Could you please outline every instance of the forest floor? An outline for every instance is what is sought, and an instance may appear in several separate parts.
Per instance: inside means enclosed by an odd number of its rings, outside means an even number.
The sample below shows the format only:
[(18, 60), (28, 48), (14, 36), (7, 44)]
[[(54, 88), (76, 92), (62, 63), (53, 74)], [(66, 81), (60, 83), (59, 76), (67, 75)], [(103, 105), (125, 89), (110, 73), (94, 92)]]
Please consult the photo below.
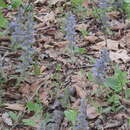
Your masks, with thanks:
[[(15, 71), (14, 66), (19, 63), (18, 57), (21, 55), (21, 50), (11, 51), (10, 47), (11, 41), (10, 35), (0, 37), (0, 49), (1, 59), (4, 64), (3, 66), (6, 77), (6, 82), (0, 79), (0, 129), (3, 130), (9, 129), (16, 130), (71, 130), (73, 126), (75, 130), (83, 129), (74, 127), (78, 119), (74, 116), (82, 112), (82, 107), (86, 114), (86, 119), (85, 119), (87, 127), (82, 130), (130, 130), (130, 88), (130, 84), (126, 83), (121, 92), (113, 94), (113, 90), (100, 86), (89, 80), (89, 73), (92, 70), (95, 60), (100, 57), (100, 53), (103, 48), (107, 48), (109, 50), (110, 58), (113, 64), (118, 64), (122, 72), (127, 72), (127, 79), (130, 80), (130, 31), (128, 19), (124, 18), (122, 13), (116, 10), (112, 10), (107, 14), (110, 20), (111, 27), (110, 28), (110, 34), (107, 35), (107, 43), (104, 39), (104, 35), (101, 29), (102, 24), (94, 17), (91, 8), (94, 3), (86, 1), (81, 5), (88, 10), (81, 11), (72, 8), (71, 3), (64, 0), (38, 0), (33, 3), (33, 10), (35, 25), (34, 24), (35, 32), (35, 42), (34, 47), (37, 51), (36, 59), (38, 61), (36, 65), (31, 68), (26, 76), (26, 79), (18, 83), (21, 77), (18, 72)], [(65, 16), (70, 11), (74, 12), (76, 20), (76, 46), (79, 48), (73, 56), (67, 52), (68, 42), (65, 38), (64, 26)], [(15, 19), (14, 14), (16, 14), (18, 10), (9, 11), (5, 10), (7, 18), (12, 21)], [(110, 75), (114, 73), (113, 67), (109, 70)], [(124, 90), (129, 92), (126, 94)], [(3, 59), (2, 58), (5, 55)]]

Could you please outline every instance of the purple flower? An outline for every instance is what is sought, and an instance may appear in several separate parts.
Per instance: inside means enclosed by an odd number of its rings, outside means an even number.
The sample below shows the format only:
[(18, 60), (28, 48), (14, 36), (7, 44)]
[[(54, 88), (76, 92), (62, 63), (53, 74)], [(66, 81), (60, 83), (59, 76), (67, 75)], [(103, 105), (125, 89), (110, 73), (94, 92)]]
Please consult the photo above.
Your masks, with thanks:
[(75, 36), (76, 34), (75, 29), (76, 23), (75, 16), (70, 12), (69, 11), (65, 24), (65, 29), (64, 29), (66, 33), (65, 39), (66, 38), (69, 42), (71, 44), (75, 44), (76, 41)]
[(107, 66), (110, 61), (109, 52), (107, 49), (103, 49), (101, 52), (100, 57), (100, 59), (97, 59), (95, 64), (94, 65), (92, 72), (93, 72), (93, 76), (96, 82), (96, 83), (101, 84), (103, 84), (105, 82), (106, 74)]

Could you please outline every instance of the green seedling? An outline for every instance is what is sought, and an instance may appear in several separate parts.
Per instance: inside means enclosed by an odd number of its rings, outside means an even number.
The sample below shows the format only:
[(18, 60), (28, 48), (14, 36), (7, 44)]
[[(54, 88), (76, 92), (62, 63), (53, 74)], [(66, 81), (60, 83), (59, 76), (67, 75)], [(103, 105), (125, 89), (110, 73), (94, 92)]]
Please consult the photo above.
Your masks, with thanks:
[(8, 20), (4, 17), (1, 10), (0, 11), (0, 28), (6, 28), (8, 24)]
[(109, 87), (115, 91), (113, 92), (121, 93), (119, 92), (123, 91), (124, 88), (128, 82), (130, 82), (128, 79), (127, 81), (127, 72), (124, 72), (120, 70), (118, 66), (116, 66), (115, 70), (115, 74), (113, 76), (106, 79), (105, 86)]
[(74, 49), (74, 53), (81, 54), (82, 54), (86, 53), (86, 49), (84, 48), (75, 47)]
[(56, 64), (56, 71), (62, 71), (62, 65), (60, 64)]
[(73, 125), (74, 125), (77, 118), (78, 112), (75, 110), (67, 110), (65, 111), (64, 112), (65, 116), (69, 122), (70, 121), (72, 124)]
[(38, 103), (34, 103), (30, 101), (29, 103), (28, 101), (26, 105), (27, 109), (28, 112), (33, 112), (37, 113), (41, 112), (43, 108), (42, 109), (42, 105)]
[(130, 19), (130, 1), (128, 0), (124, 0), (123, 4), (123, 8), (125, 12), (127, 15), (128, 19)]
[(82, 6), (82, 3), (85, 1), (83, 0), (71, 0), (72, 7), (73, 6), (75, 7)]
[(34, 72), (33, 71), (34, 75), (40, 75), (41, 73), (40, 66), (38, 64), (34, 64), (33, 66)]
[(22, 0), (11, 0), (11, 7), (16, 8), (20, 6), (21, 4), (22, 6)]
[(23, 119), (22, 121), (24, 125), (31, 126), (33, 127), (37, 125), (37, 124), (34, 120), (30, 119)]
[(19, 118), (18, 114), (14, 112), (10, 111), (9, 114), (9, 115), (13, 121), (17, 121)]
[(89, 32), (87, 30), (83, 29), (80, 30), (80, 31), (83, 36), (84, 37), (89, 35)]

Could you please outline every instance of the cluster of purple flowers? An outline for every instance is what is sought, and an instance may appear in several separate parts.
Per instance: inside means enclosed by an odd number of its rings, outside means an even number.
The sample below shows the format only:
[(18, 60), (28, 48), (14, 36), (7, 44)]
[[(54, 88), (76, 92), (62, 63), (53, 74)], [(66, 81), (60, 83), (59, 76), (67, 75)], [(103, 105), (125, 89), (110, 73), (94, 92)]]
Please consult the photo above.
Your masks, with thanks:
[(23, 52), (20, 58), (19, 59), (21, 62), (18, 67), (20, 72), (23, 71), (25, 71), (33, 62), (32, 56), (35, 52), (35, 51), (32, 46), (33, 46), (35, 40), (34, 35), (34, 25), (33, 16), (32, 12), (28, 11), (28, 13), (25, 9), (24, 10), (21, 6), (16, 17), (16, 20), (12, 22), (11, 21), (10, 28), (12, 42), (10, 43), (12, 43), (12, 47), (14, 50), (21, 49), (23, 50)]
[(73, 12), (69, 12), (66, 19), (65, 25), (65, 29), (64, 29), (66, 33), (66, 37), (65, 37), (69, 42), (69, 46), (71, 50), (74, 46), (76, 42), (75, 36), (76, 34), (75, 28), (76, 24), (75, 16), (71, 13)]
[(89, 130), (87, 118), (87, 111), (86, 113), (87, 105), (85, 99), (81, 99), (80, 103), (80, 107), (78, 115), (76, 121), (75, 125), (73, 129), (74, 130)]
[(24, 50), (28, 50), (26, 49), (29, 48), (34, 42), (34, 29), (33, 27), (34, 25), (32, 13), (30, 12), (24, 11), (26, 10), (21, 7), (18, 12), (17, 17), (16, 15), (16, 20), (10, 23), (10, 25), (11, 39), (12, 47), (16, 49), (21, 48)]
[(106, 74), (107, 66), (110, 61), (109, 52), (107, 49), (103, 49), (101, 52), (100, 57), (101, 58), (97, 59), (95, 65), (94, 63), (93, 73), (94, 81), (95, 79), (96, 83), (100, 85), (104, 83), (106, 78)]

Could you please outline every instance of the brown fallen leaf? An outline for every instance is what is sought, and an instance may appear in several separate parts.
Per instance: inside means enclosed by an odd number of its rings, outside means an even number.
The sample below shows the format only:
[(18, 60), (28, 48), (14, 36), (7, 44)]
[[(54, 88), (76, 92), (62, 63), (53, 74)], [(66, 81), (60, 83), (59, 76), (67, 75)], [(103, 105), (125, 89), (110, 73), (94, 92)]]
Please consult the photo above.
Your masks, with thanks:
[(73, 86), (76, 90), (77, 95), (81, 98), (85, 98), (86, 94), (84, 90), (81, 88), (79, 87), (81, 86), (74, 85)]
[(42, 4), (43, 4), (48, 0), (37, 0), (33, 3), (35, 4), (39, 4), (37, 3)]
[(95, 119), (98, 115), (99, 117), (99, 114), (96, 109), (96, 108), (92, 106), (89, 104), (87, 106), (87, 115), (88, 119)]
[(45, 91), (39, 93), (39, 98), (42, 103), (47, 106), (48, 106), (49, 103), (48, 98), (48, 93)]
[(120, 59), (125, 63), (129, 61), (130, 61), (130, 55), (129, 57), (126, 50), (117, 50), (119, 51), (115, 52), (110, 51), (110, 57), (112, 61), (114, 61), (118, 62)]
[(58, 3), (59, 2), (63, 2), (65, 0), (48, 0), (50, 5), (54, 5)]
[(47, 13), (43, 18), (45, 23), (46, 22), (51, 21), (49, 22), (55, 21), (55, 15), (53, 11), (49, 12), (51, 13)]
[(55, 39), (56, 40), (63, 39), (64, 35), (61, 31), (56, 31), (54, 35)]
[(121, 98), (120, 99), (122, 103), (122, 104), (129, 105), (130, 107), (130, 100), (128, 100), (124, 98), (119, 97)]
[(40, 68), (40, 71), (41, 73), (45, 71), (46, 69), (46, 68), (43, 64)]
[(112, 11), (108, 13), (107, 13), (110, 18), (113, 19), (117, 19), (119, 17), (120, 13), (119, 11)]
[(77, 72), (77, 74), (72, 76), (72, 84), (73, 82), (72, 87), (74, 87), (76, 90), (77, 95), (81, 98), (85, 98), (86, 96), (85, 87), (86, 89), (86, 82), (87, 82), (85, 77), (83, 73), (79, 72)]
[(124, 23), (119, 23), (121, 24), (113, 25), (111, 28), (111, 30), (115, 31), (124, 29), (126, 26)]
[(25, 108), (24, 105), (15, 103), (13, 104), (6, 103), (4, 104), (6, 109), (15, 110), (20, 111), (24, 111)]
[(128, 48), (130, 48), (130, 30), (128, 30), (128, 32), (124, 38), (124, 42), (126, 43)]
[(103, 40), (102, 42), (99, 42), (95, 44), (92, 46), (90, 47), (95, 50), (100, 50), (106, 46), (106, 44)]
[(98, 39), (98, 37), (94, 36), (86, 36), (83, 38), (91, 43), (95, 43)]
[(79, 30), (84, 30), (88, 29), (89, 25), (87, 24), (81, 23), (83, 24), (77, 24), (76, 26), (76, 30), (81, 31)]
[(78, 107), (80, 103), (80, 99), (78, 99), (72, 104), (72, 108), (78, 108)]
[(63, 48), (67, 46), (68, 45), (68, 41), (64, 41), (60, 42), (56, 42), (54, 45), (59, 48)]
[(115, 115), (114, 118), (118, 120), (121, 119), (119, 120), (126, 118), (124, 119), (129, 119), (129, 116), (125, 113), (119, 113)]
[(118, 50), (119, 48), (119, 42), (117, 41), (112, 40), (108, 39), (107, 42), (107, 46), (108, 50)]
[(30, 95), (30, 90), (31, 86), (28, 84), (22, 84), (19, 89), (19, 92), (23, 94), (21, 95), (24, 96)]
[(107, 43), (104, 41), (96, 43), (97, 44), (91, 47), (96, 50), (100, 50), (106, 46), (108, 46), (106, 47), (110, 50), (118, 50), (119, 42), (114, 40), (109, 39), (108, 38)]

